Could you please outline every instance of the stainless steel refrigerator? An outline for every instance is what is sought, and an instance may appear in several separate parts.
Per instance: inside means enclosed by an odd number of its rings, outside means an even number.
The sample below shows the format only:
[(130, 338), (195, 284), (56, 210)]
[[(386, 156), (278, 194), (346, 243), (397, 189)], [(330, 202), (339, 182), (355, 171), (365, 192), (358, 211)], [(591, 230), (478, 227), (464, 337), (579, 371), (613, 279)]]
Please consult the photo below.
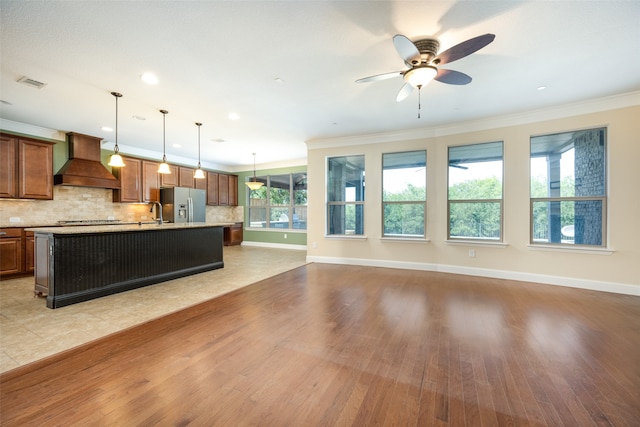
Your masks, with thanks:
[(160, 188), (160, 202), (162, 205), (162, 212), (164, 221), (179, 223), (196, 222), (205, 222), (206, 218), (205, 210), (206, 198), (205, 190), (181, 187), (174, 187), (170, 188)]

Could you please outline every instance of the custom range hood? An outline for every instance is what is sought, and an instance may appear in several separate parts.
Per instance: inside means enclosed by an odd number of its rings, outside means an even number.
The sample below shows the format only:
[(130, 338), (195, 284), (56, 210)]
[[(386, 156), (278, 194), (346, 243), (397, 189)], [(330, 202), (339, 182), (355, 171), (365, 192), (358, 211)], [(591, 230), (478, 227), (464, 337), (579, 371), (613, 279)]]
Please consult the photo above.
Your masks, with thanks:
[(101, 138), (70, 132), (65, 135), (67, 136), (69, 160), (65, 164), (54, 177), (54, 184), (112, 189), (120, 189), (120, 182), (105, 167), (101, 162)]

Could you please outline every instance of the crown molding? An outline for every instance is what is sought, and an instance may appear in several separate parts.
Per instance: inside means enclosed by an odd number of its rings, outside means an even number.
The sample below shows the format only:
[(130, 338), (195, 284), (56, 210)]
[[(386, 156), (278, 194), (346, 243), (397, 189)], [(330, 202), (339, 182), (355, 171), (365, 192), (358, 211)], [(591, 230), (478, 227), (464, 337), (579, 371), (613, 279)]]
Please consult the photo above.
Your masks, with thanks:
[(38, 137), (51, 140), (64, 141), (66, 140), (66, 133), (62, 131), (46, 128), (34, 125), (17, 122), (2, 118), (0, 118), (0, 129), (20, 134), (34, 137)]
[(341, 137), (321, 139), (311, 139), (306, 141), (308, 150), (338, 147), (406, 141), (460, 134), (526, 124), (587, 114), (623, 108), (640, 105), (640, 91), (626, 93), (533, 110), (463, 122), (455, 122), (443, 125), (384, 133), (356, 135)]

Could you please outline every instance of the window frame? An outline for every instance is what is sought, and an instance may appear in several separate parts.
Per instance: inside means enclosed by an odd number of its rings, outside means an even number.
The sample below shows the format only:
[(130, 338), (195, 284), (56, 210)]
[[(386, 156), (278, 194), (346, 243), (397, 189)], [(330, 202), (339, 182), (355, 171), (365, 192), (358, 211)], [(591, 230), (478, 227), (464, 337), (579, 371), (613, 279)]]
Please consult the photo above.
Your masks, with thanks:
[[(349, 154), (351, 155), (328, 156), (325, 159), (325, 186), (326, 190), (325, 195), (325, 237), (356, 238), (361, 238), (365, 237), (365, 209), (366, 187), (366, 156), (363, 154)], [(330, 200), (330, 193), (331, 189), (329, 184), (330, 180), (329, 171), (329, 164), (332, 159), (344, 158), (357, 157), (362, 158), (362, 199), (353, 201), (336, 201)], [(354, 206), (356, 213), (356, 231), (352, 234), (347, 234), (345, 228), (344, 233), (330, 233), (331, 227), (330, 223), (332, 208), (341, 206), (345, 206), (345, 211), (348, 206)], [(360, 210), (361, 220), (361, 234), (357, 233), (358, 210)]]
[[(295, 172), (257, 176), (256, 180), (265, 184), (262, 188), (266, 188), (266, 204), (263, 206), (251, 206), (251, 198), (252, 190), (247, 187), (246, 196), (246, 200), (248, 224), (245, 228), (252, 231), (277, 231), (298, 232), (307, 233), (308, 220), (305, 220), (305, 228), (294, 227), (294, 222), (295, 209), (301, 207), (308, 208), (308, 205), (299, 205), (295, 204), (295, 191), (299, 191), (294, 188), (294, 175), (302, 174), (307, 175), (306, 171)], [(271, 197), (272, 177), (277, 176), (288, 176), (289, 180), (289, 203), (286, 205), (273, 205), (271, 202)], [(271, 212), (274, 209), (286, 209), (288, 214), (288, 223), (286, 228), (272, 227)], [(264, 227), (251, 226), (251, 209), (265, 209), (265, 217), (266, 219)], [(250, 181), (254, 177), (247, 177), (246, 182)]]
[[(422, 240), (426, 239), (427, 227), (427, 149), (417, 149), (415, 150), (411, 150), (397, 151), (382, 153), (381, 158), (381, 234), (382, 238), (389, 239), (414, 240)], [(385, 188), (384, 178), (385, 164), (385, 155), (389, 155), (407, 153), (416, 153), (418, 152), (424, 153), (424, 166), (425, 170), (424, 183), (424, 200), (418, 200), (386, 201), (384, 196)], [(388, 205), (422, 205), (423, 209), (423, 220), (422, 222), (423, 234), (389, 234), (385, 232), (385, 207)]]
[[(454, 242), (470, 242), (475, 243), (498, 244), (504, 243), (504, 162), (504, 140), (481, 142), (447, 146), (447, 241)], [(450, 170), (452, 163), (450, 159), (450, 150), (454, 148), (475, 146), (486, 144), (500, 144), (501, 152), (500, 160), (501, 164), (500, 185), (501, 183), (501, 198), (471, 199), (450, 199)], [(485, 204), (491, 204), (498, 203), (500, 212), (499, 215), (499, 238), (490, 238), (463, 236), (451, 236), (451, 208), (452, 204), (472, 204), (470, 203)]]
[[(608, 139), (608, 126), (599, 126), (595, 127), (583, 128), (571, 131), (547, 133), (543, 134), (531, 135), (529, 141), (529, 245), (536, 247), (548, 247), (574, 249), (588, 249), (599, 250), (608, 248), (607, 238), (608, 234), (608, 152), (609, 148)], [(595, 131), (603, 131), (604, 137), (603, 164), (603, 195), (591, 196), (564, 196), (532, 197), (532, 174), (531, 165), (532, 159), (533, 139), (541, 137), (550, 137), (572, 133)], [(560, 242), (553, 242), (549, 239), (542, 241), (535, 239), (535, 228), (534, 205), (537, 203), (588, 202), (590, 201), (599, 202), (602, 208), (601, 219), (601, 245), (589, 244), (576, 244), (573, 242), (563, 241), (561, 236)], [(575, 189), (575, 162), (574, 164), (574, 191)]]

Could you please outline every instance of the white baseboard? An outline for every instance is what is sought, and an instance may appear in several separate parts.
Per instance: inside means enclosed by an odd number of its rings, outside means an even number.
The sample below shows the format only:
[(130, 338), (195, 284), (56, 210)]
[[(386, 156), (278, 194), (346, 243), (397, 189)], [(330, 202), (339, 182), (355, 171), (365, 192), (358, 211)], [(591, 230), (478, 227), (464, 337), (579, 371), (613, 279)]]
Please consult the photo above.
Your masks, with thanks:
[(368, 266), (391, 268), (421, 270), (495, 278), (544, 284), (561, 286), (607, 292), (637, 296), (640, 296), (640, 286), (636, 285), (612, 282), (606, 282), (559, 276), (555, 276), (532, 273), (491, 269), (475, 268), (461, 266), (382, 260), (312, 256), (307, 256), (307, 262), (334, 264)]
[(240, 245), (245, 246), (264, 247), (282, 249), (301, 250), (306, 251), (308, 246), (304, 245), (286, 244), (275, 243), (259, 242), (251, 241), (243, 241)]

